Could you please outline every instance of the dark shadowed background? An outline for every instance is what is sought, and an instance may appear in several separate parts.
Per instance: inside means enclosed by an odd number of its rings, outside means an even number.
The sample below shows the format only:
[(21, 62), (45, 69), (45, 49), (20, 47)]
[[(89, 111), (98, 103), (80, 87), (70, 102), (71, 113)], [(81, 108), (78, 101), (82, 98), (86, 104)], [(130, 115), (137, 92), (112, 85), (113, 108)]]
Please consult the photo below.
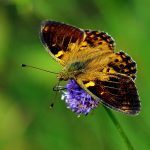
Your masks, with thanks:
[(31, 69), (24, 69), (20, 67), (20, 63), (25, 63), (53, 71), (61, 70), (61, 66), (50, 57), (44, 49), (39, 39), (40, 22), (46, 19), (54, 20), (71, 24), (81, 28), (87, 29), (102, 30), (107, 32), (115, 38), (117, 46), (116, 51), (123, 50), (130, 55), (137, 62), (138, 70), (136, 83), (140, 96), (142, 104), (142, 109), (139, 116), (133, 117), (127, 116), (113, 111), (115, 115), (120, 122), (125, 131), (136, 150), (148, 150), (150, 147), (150, 119), (149, 115), (150, 111), (150, 83), (149, 79), (150, 73), (150, 13), (149, 9), (150, 5), (150, 0), (92, 0), (42, 0), (1, 0), (0, 3), (0, 150), (80, 150), (99, 150), (97, 149), (106, 150), (126, 150), (127, 148), (125, 144), (107, 114), (103, 107), (99, 107), (92, 113), (87, 116), (83, 116), (79, 118), (67, 108), (64, 102), (60, 100), (61, 95), (58, 95), (54, 108), (50, 111), (49, 107), (50, 101), (54, 99), (55, 95), (52, 89), (57, 82), (55, 75)]

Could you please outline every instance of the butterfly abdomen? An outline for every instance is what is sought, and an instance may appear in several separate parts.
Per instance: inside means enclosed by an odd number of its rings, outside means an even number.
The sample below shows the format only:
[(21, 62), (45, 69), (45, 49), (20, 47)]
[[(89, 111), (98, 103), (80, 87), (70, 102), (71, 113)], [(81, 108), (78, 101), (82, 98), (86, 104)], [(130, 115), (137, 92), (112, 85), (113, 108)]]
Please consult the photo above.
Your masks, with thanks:
[(111, 62), (108, 65), (107, 72), (110, 73), (114, 71), (115, 72), (125, 74), (129, 76), (133, 79), (137, 78), (136, 77), (136, 64), (132, 59), (131, 57), (124, 53), (125, 52), (119, 51), (121, 52), (115, 53), (115, 57), (113, 57)]

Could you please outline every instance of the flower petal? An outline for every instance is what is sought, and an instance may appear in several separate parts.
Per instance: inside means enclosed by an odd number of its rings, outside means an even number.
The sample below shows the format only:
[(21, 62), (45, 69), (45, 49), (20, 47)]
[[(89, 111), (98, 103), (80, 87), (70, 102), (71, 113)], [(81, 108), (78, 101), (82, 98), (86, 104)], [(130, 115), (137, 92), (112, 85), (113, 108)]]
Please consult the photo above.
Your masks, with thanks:
[(65, 85), (66, 91), (63, 91), (61, 99), (64, 100), (65, 100), (66, 104), (67, 104), (67, 108), (69, 108), (74, 112), (78, 114), (80, 117), (80, 114), (82, 114), (86, 115), (92, 110), (98, 106), (99, 102), (98, 100), (93, 100), (93, 98), (87, 93), (77, 84), (75, 80), (69, 80), (66, 86)]

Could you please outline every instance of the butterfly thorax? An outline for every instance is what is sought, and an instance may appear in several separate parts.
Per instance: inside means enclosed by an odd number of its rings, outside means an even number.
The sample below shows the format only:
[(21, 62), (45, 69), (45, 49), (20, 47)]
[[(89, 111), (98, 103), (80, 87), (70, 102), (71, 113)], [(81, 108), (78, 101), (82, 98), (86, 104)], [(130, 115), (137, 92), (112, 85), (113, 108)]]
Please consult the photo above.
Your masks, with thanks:
[(62, 73), (61, 71), (57, 77), (59, 80), (65, 80), (66, 82), (66, 80), (75, 78), (75, 77), (84, 72), (84, 69), (87, 64), (87, 62), (81, 62), (78, 61), (74, 62), (70, 64), (67, 65), (62, 71)]

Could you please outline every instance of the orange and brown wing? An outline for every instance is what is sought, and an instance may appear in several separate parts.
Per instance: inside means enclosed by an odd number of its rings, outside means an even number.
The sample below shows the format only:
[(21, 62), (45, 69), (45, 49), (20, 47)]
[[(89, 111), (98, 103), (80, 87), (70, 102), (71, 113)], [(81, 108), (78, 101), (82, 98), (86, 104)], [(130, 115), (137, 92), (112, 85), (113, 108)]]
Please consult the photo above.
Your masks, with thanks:
[(68, 45), (71, 43), (79, 43), (83, 40), (85, 32), (77, 28), (63, 23), (52, 21), (44, 21), (43, 23), (42, 21), (41, 28), (40, 37), (42, 42), (47, 49), (47, 50), (55, 59), (59, 61), (62, 65), (66, 63), (66, 62), (63, 61), (64, 56), (66, 58), (66, 55), (68, 55), (67, 57), (69, 57), (69, 51), (71, 51), (72, 50), (68, 49)]
[[(106, 106), (115, 110), (118, 111), (122, 112), (126, 114), (135, 115), (139, 113), (140, 109), (140, 102), (138, 94), (134, 81), (128, 76), (123, 75), (119, 74), (105, 74), (102, 79), (101, 77), (100, 79), (96, 78), (90, 81), (86, 81), (86, 79), (83, 81), (82, 82), (84, 86), (85, 90), (86, 88), (88, 93), (89, 90), (92, 94), (94, 99), (96, 99), (95, 97), (99, 98), (102, 103)], [(80, 83), (79, 81), (79, 85), (81, 85)]]

